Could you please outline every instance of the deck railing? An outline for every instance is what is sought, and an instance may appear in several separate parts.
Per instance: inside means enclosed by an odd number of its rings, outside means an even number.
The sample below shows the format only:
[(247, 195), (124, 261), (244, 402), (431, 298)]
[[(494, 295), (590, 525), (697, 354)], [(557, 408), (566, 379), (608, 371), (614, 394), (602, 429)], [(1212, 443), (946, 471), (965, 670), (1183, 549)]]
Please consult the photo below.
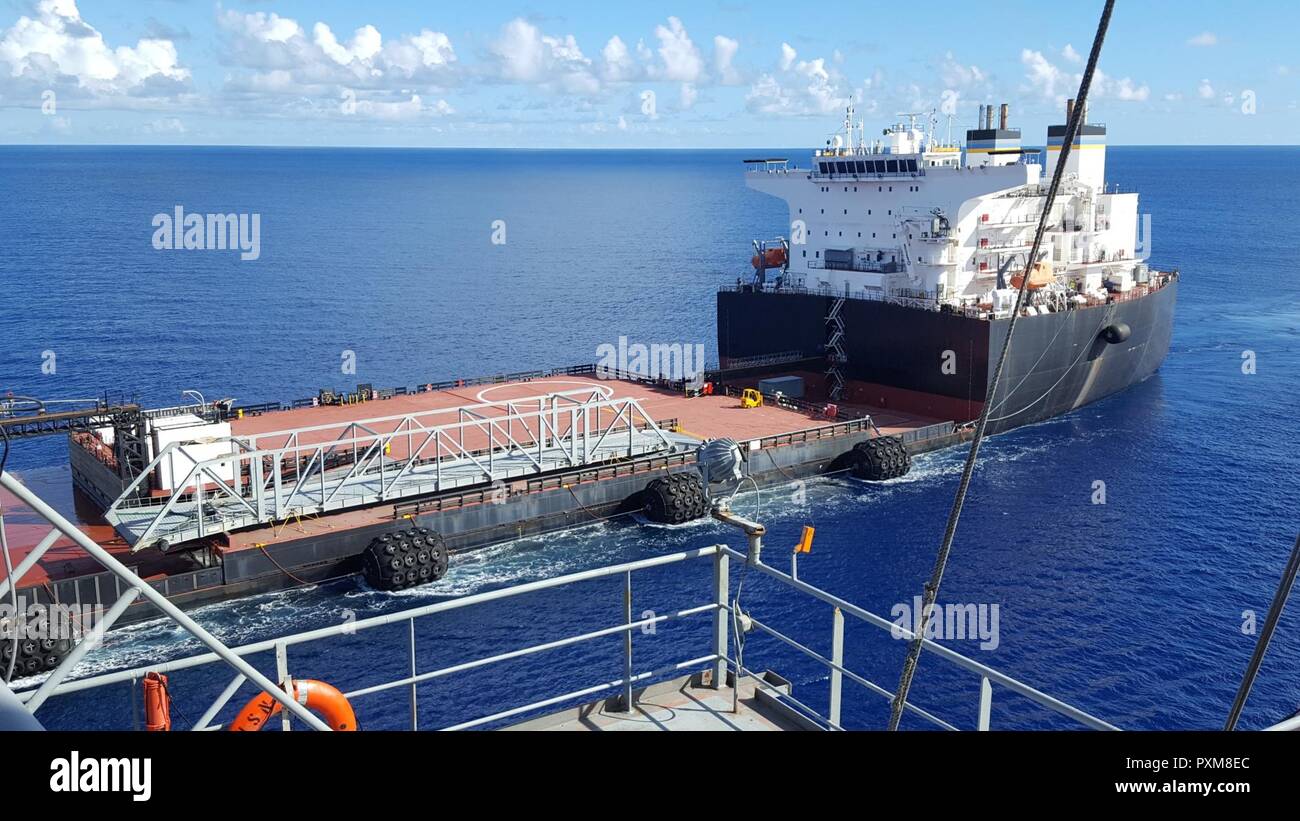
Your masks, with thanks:
[[(316, 645), (325, 641), (371, 641), (375, 629), (401, 623), (406, 674), (384, 681), (355, 687), (344, 694), (358, 709), (358, 723), (365, 728), (365, 698), (404, 693), (409, 704), (408, 730), (420, 729), (418, 688), (420, 684), (613, 636), (622, 636), (622, 676), (612, 680), (599, 680), (561, 693), (519, 690), (519, 702), (477, 717), (448, 720), (441, 729), (463, 729), (499, 725), (511, 719), (614, 694), (622, 710), (636, 704), (636, 687), (690, 672), (708, 672), (714, 685), (747, 676), (776, 700), (824, 729), (842, 730), (843, 684), (846, 680), (887, 701), (892, 693), (846, 665), (844, 659), (845, 619), (854, 619), (883, 632), (910, 640), (912, 634), (888, 620), (753, 559), (748, 555), (721, 544), (559, 576), (229, 649), (243, 664), (189, 730), (220, 730), (218, 718), (245, 683), (248, 656), (274, 652), (277, 682), (291, 682), (293, 671), (289, 650), (310, 646), (315, 667), (324, 656)], [(621, 579), (622, 619), (619, 623), (426, 670), (418, 666), (416, 622), (450, 612), (480, 607), (534, 593), (582, 585), (601, 579)], [(730, 577), (730, 561), (736, 560), (782, 587), (827, 606), (830, 654), (817, 651), (786, 633), (758, 606), (734, 600)], [(823, 713), (757, 675), (758, 650), (732, 650), (731, 633), (739, 623), (748, 631), (767, 635), (828, 669), (827, 711)], [(974, 729), (989, 730), (994, 688), (1030, 701), (1085, 728), (1111, 730), (1115, 726), (934, 641), (925, 640), (925, 648), (933, 656), (980, 680)], [(633, 617), (633, 576), (658, 568), (707, 560), (713, 567), (707, 594), (676, 610)], [(148, 672), (167, 674), (223, 663), (222, 655), (211, 653), (58, 683), (50, 688), (18, 687), (18, 698), (29, 705), (39, 691), (46, 698), (114, 686), (130, 687), (133, 699), (139, 698), (139, 684)], [(682, 649), (679, 660), (637, 671), (634, 644), (636, 634), (660, 624), (698, 617), (710, 619), (707, 647)], [(962, 719), (940, 717), (931, 710), (909, 701), (906, 712), (931, 725), (948, 730), (959, 729)], [(291, 716), (281, 713), (280, 729), (290, 729)]]

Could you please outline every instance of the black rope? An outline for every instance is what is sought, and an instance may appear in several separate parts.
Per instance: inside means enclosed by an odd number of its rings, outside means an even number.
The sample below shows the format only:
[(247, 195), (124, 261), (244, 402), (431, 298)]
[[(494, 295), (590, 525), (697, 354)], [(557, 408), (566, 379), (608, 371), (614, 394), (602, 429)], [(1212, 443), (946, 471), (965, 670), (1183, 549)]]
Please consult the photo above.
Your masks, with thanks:
[(1267, 649), (1300, 569), (1300, 536), (1298, 536), (1266, 619), (1262, 630), (1224, 727), (1225, 732), (1234, 730), (1255, 681)]
[(1067, 124), (1063, 142), (1019, 288), (1016, 304), (1008, 325), (1007, 331), (950, 513), (942, 543), (929, 580), (924, 588), (919, 628), (909, 645), (909, 649), (891, 707), (889, 730), (897, 730), (919, 660), (932, 609), (936, 602), (981, 444), (984, 437), (1010, 348), (1017, 320), (1022, 311), (1032, 268), (1036, 263), (1053, 204), (1059, 188), (1070, 151), (1083, 119), (1087, 98), (1113, 10), (1114, 0), (1106, 0), (1074, 107)]

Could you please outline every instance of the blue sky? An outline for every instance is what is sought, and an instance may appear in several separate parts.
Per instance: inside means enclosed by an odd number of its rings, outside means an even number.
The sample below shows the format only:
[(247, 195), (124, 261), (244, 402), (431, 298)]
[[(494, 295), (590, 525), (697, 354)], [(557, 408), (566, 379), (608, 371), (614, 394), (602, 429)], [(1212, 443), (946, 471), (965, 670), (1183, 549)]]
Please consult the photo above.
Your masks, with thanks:
[[(0, 143), (237, 144), (546, 147), (788, 147), (820, 145), (842, 118), (843, 104), (853, 99), (871, 134), (905, 111), (956, 110), (954, 131), (970, 125), (979, 104), (1008, 102), (1028, 144), (1042, 144), (1046, 125), (1062, 121), (1063, 98), (1073, 95), (1102, 3), (1015, 2), (938, 6), (934, 12), (856, 2), (805, 4), (735, 0), (720, 2), (386, 2), (209, 0), (0, 0)], [(1091, 119), (1109, 123), (1112, 144), (1292, 144), (1300, 142), (1300, 48), (1300, 3), (1120, 0), (1102, 59)]]

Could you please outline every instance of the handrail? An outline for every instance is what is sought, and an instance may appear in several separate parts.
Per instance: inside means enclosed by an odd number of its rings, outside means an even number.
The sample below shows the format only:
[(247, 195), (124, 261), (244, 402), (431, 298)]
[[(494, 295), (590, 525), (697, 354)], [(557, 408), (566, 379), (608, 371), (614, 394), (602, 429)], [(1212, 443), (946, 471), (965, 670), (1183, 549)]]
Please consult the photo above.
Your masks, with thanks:
[[(230, 444), (231, 452), (206, 458), (189, 456), (184, 443), (170, 443), (104, 512), (107, 519), (137, 549), (148, 545), (154, 536), (182, 541), (245, 525), (283, 519), (300, 509), (320, 511), (430, 492), (429, 483), (441, 489), (496, 480), (659, 451), (671, 451), (676, 447), (635, 398), (610, 398), (600, 386), (496, 403), (456, 407), (214, 440), (218, 444)], [(173, 465), (177, 453), (188, 470), (167, 496), (139, 497), (138, 490), (159, 465)], [(466, 432), (485, 436), (488, 445), (480, 457), (466, 448)], [(337, 439), (303, 443), (301, 434), (340, 431)], [(233, 525), (227, 525), (224, 515), (204, 511), (219, 501), (230, 505)], [(407, 452), (403, 459), (388, 459), (390, 445), (406, 441)], [(459, 421), (425, 425), (424, 418), (454, 415)], [(491, 417), (475, 411), (504, 404), (506, 413)]]
[[(621, 690), (621, 708), (628, 709), (636, 703), (632, 685), (707, 666), (713, 671), (715, 687), (731, 671), (772, 692), (775, 699), (827, 729), (840, 729), (840, 684), (845, 678), (877, 696), (892, 698), (892, 693), (848, 668), (843, 661), (844, 614), (884, 631), (911, 634), (894, 623), (767, 566), (727, 546), (721, 544), (577, 572), (490, 591), (227, 649), (227, 653), (241, 662), (253, 654), (275, 651), (279, 678), (289, 678), (288, 648), (340, 636), (353, 636), (385, 625), (408, 624), (410, 674), (346, 692), (349, 700), (406, 689), (411, 700), (410, 729), (418, 729), (416, 686), (420, 683), (614, 635), (624, 635), (624, 676), (556, 695), (551, 695), (451, 725), (445, 729), (470, 729), (605, 692)], [(565, 636), (426, 671), (417, 671), (415, 649), (415, 620), (588, 581), (623, 577), (623, 621), (576, 635)], [(785, 586), (835, 607), (831, 659), (745, 613), (753, 627), (796, 649), (831, 670), (830, 715), (823, 716), (786, 692), (774, 689), (728, 653), (728, 626), (737, 614), (730, 596), (729, 561), (735, 558)], [(713, 559), (712, 593), (704, 603), (633, 619), (631, 605), (633, 573), (705, 558)], [(635, 672), (632, 662), (632, 635), (646, 627), (701, 615), (713, 616), (710, 652), (649, 671)], [(993, 683), (1089, 728), (1113, 730), (1114, 726), (927, 638), (924, 646), (938, 657), (981, 677), (978, 729), (987, 729)], [(209, 653), (55, 684), (45, 695), (56, 696), (141, 680), (146, 672), (171, 673), (217, 663), (225, 656)], [(213, 729), (210, 723), (244, 682), (240, 670), (192, 729)], [(956, 726), (916, 704), (907, 704), (908, 712), (946, 730)], [(18, 685), (18, 699), (30, 703), (37, 689)]]
[[(992, 683), (996, 683), (1052, 711), (1068, 717), (1093, 729), (1104, 730), (1115, 730), (1119, 728), (1025, 684), (981, 663), (960, 654), (928, 638), (921, 638), (924, 649), (970, 672), (978, 674)], [(750, 562), (749, 566), (797, 590), (820, 600), (872, 626), (900, 635), (909, 642), (917, 637), (908, 629), (764, 564)], [(746, 555), (724, 546), (722, 551), (735, 559), (746, 560)]]
[[(314, 729), (329, 730), (328, 726), (282, 689), (236, 654), (111, 554), (19, 482), (7, 471), (0, 474), (0, 484), (52, 526), (57, 531), (73, 541), (131, 588), (114, 606), (118, 616), (138, 595), (142, 597), (212, 650), (213, 657), (230, 665), (282, 705), (288, 712), (298, 716)], [(79, 659), (94, 643), (82, 642), (40, 685), (24, 695), (23, 701), (33, 709), (58, 690)], [(109, 615), (94, 628), (100, 635), (112, 625), (113, 616)]]

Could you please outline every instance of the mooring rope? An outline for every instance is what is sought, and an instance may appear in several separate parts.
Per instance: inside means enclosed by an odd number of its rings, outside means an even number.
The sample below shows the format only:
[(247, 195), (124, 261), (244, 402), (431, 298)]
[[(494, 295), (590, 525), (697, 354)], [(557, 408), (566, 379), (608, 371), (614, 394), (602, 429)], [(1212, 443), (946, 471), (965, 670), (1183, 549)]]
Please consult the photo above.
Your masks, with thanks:
[[(1073, 111), (1069, 118), (1060, 152), (1021, 281), (1014, 311), (1010, 319), (989, 391), (989, 398), (995, 397), (1009, 352), (1016, 324), (1023, 307), (1032, 268), (1036, 264), (1052, 207), (1061, 183), (1070, 151), (1082, 123), (1088, 94), (1114, 7), (1114, 0), (1106, 0)], [(980, 448), (991, 415), (993, 401), (985, 401), (948, 520), (942, 543), (929, 580), (924, 588), (919, 628), (911, 640), (897, 690), (892, 702), (888, 730), (897, 730), (918, 664), (931, 612), (936, 601)]]

